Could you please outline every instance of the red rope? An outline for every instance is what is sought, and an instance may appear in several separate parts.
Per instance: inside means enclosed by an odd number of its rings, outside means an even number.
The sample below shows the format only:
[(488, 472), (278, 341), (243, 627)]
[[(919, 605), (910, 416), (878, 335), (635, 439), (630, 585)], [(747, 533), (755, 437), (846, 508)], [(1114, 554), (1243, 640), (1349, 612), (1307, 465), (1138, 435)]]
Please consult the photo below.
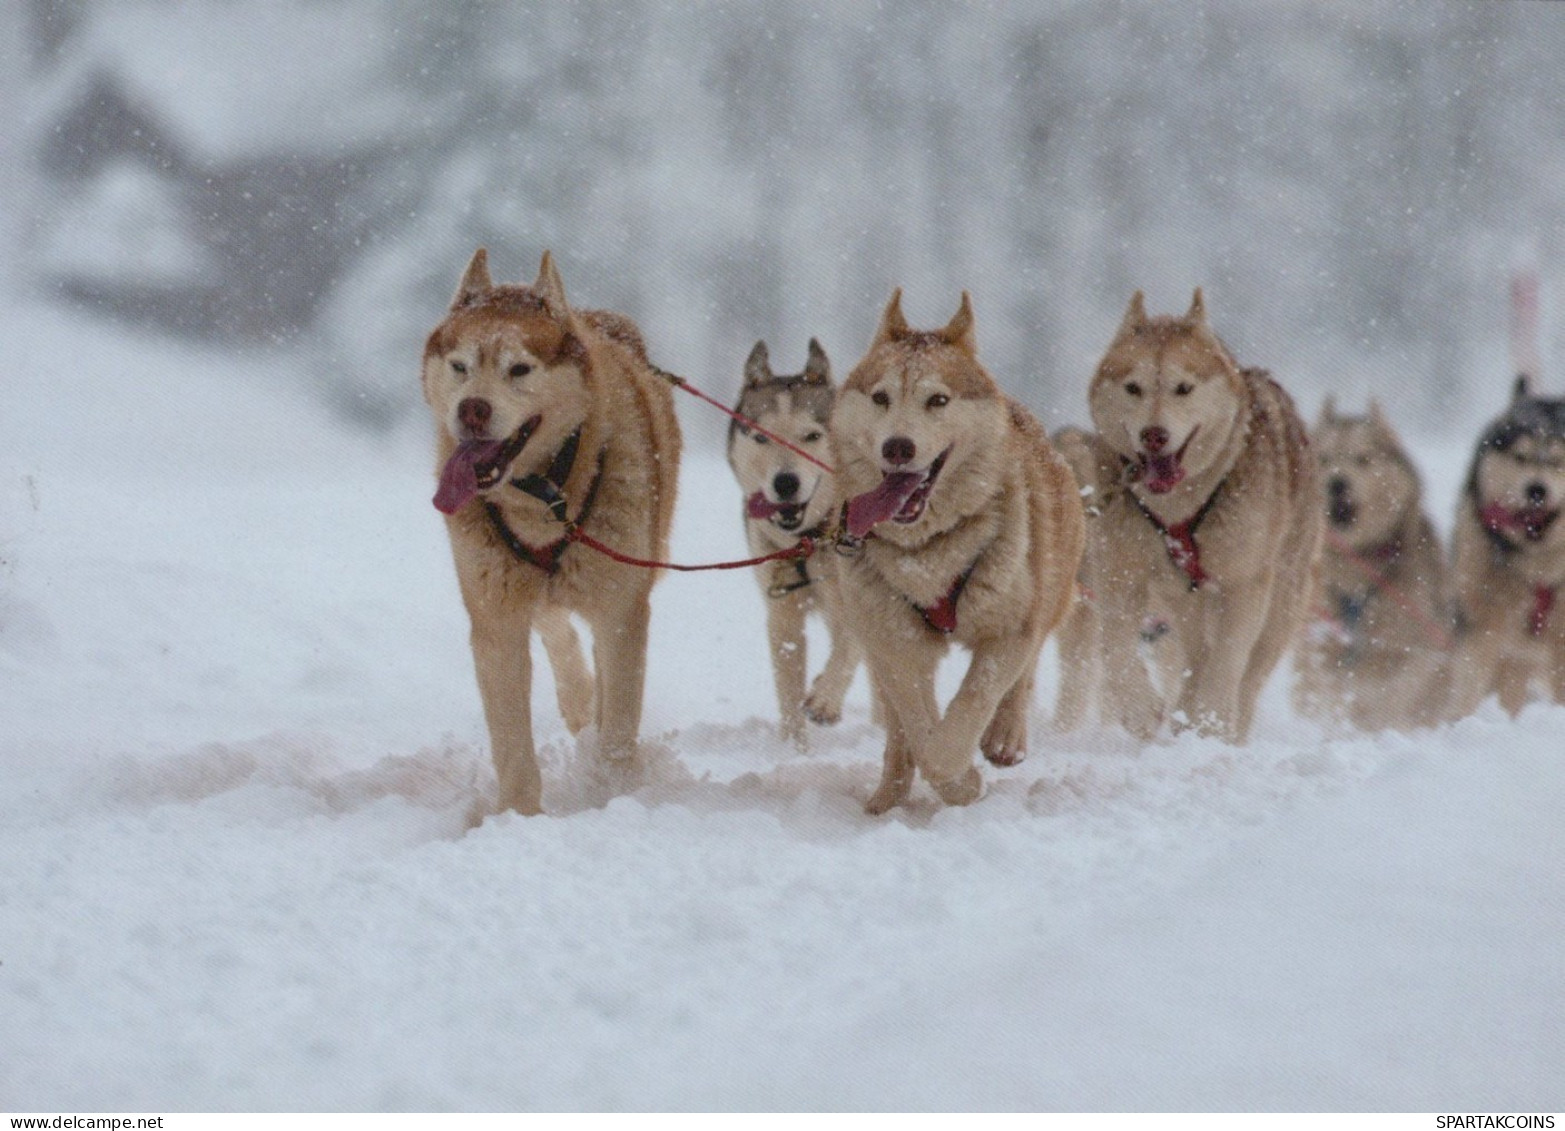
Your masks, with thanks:
[(763, 427), (696, 388), (683, 378), (663, 370), (657, 370), (661, 375), (677, 387), (716, 407), (745, 426), (765, 436), (819, 467), (830, 474), (835, 474), (835, 469), (807, 451)]
[(581, 543), (619, 563), (641, 568), (693, 572), (747, 568), (775, 561), (811, 556), (816, 550), (816, 543), (810, 536), (804, 536), (793, 546), (761, 556), (748, 559), (697, 565), (681, 564), (638, 558), (618, 551), (573, 526), (566, 533), (567, 540)]
[(1428, 615), (1386, 578), (1384, 574), (1366, 561), (1340, 536), (1328, 529), (1325, 533), (1325, 541), (1334, 549), (1373, 581), (1405, 612), (1411, 615), (1425, 631), (1432, 643), (1438, 648), (1445, 651), (1455, 650), (1455, 641), (1451, 633)]

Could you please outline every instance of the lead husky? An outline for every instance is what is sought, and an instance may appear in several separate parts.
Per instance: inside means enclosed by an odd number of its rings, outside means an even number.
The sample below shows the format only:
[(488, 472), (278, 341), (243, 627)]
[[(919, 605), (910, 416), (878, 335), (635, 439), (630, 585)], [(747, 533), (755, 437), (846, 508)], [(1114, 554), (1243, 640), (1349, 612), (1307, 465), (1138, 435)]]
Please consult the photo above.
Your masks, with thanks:
[(1453, 634), (1443, 552), (1432, 523), (1422, 507), (1420, 477), (1376, 401), (1365, 416), (1340, 416), (1329, 397), (1312, 435), (1323, 478), (1322, 505), (1328, 526), (1322, 561), (1324, 620), (1312, 625), (1300, 639), (1295, 703), (1302, 712), (1346, 719), (1365, 730), (1429, 726), (1441, 720), (1449, 690), (1449, 653)]
[[(1025, 755), (1027, 717), (1039, 649), (1069, 608), (1082, 545), (1082, 513), (1073, 476), (1033, 417), (1002, 393), (977, 359), (971, 304), (965, 292), (957, 315), (940, 331), (914, 331), (901, 315), (901, 290), (894, 292), (867, 353), (847, 379), (833, 414), (831, 429), (850, 537), (864, 539), (860, 554), (845, 558), (840, 569), (844, 607), (865, 651), (871, 682), (883, 708), (888, 733), (881, 782), (867, 803), (869, 813), (880, 814), (907, 799), (916, 767), (947, 804), (969, 804), (982, 792), (982, 777), (972, 761), (975, 746), (994, 764), (1013, 765)], [(935, 668), (952, 640), (970, 649), (973, 656), (960, 687), (942, 715), (935, 697)]]
[[(500, 808), (539, 813), (541, 782), (535, 755), (530, 708), (530, 630), (537, 628), (555, 673), (561, 710), (573, 734), (595, 719), (601, 753), (618, 760), (632, 757), (641, 715), (651, 588), (656, 574), (616, 563), (566, 539), (567, 521), (631, 555), (665, 559), (681, 445), (669, 384), (654, 373), (635, 325), (619, 314), (571, 309), (551, 255), (545, 251), (534, 285), (493, 285), (482, 248), (468, 264), (446, 318), (428, 335), (421, 384), (436, 421), (440, 476), (435, 502), (446, 518), (462, 596), (471, 620), (471, 644), (498, 779)], [(589, 673), (568, 613), (579, 613), (592, 628), (596, 679)]]
[(1555, 608), (1560, 587), (1565, 584), (1565, 524), (1559, 521), (1565, 498), (1565, 400), (1535, 397), (1525, 376), (1517, 379), (1510, 407), (1481, 436), (1459, 505), (1453, 537), (1455, 582), (1462, 628), (1452, 706), (1458, 716), (1470, 713), (1487, 694), (1498, 693), (1503, 709), (1515, 715), (1539, 681), (1556, 702), (1565, 701), (1565, 612)]
[[(1210, 327), (1199, 288), (1185, 317), (1148, 318), (1138, 291), (1091, 383), (1089, 401), (1098, 436), (1119, 468), (1117, 479), (1095, 485), (1099, 507), (1088, 552), (1101, 625), (1107, 712), (1140, 738), (1153, 737), (1163, 720), (1235, 743), (1247, 738), (1260, 689), (1292, 640), (1315, 592), (1322, 527), (1316, 472), (1302, 423), (1288, 395), (1261, 369), (1241, 369)], [(1156, 655), (1162, 693), (1156, 690), (1137, 650), (1149, 617), (1159, 626)]]
[[(843, 700), (861, 659), (858, 647), (843, 623), (835, 575), (835, 554), (818, 554), (779, 562), (755, 574), (767, 602), (767, 627), (783, 737), (802, 748), (806, 743), (805, 718), (820, 724), (833, 724), (841, 719)], [(728, 459), (745, 497), (745, 530), (751, 553), (759, 557), (794, 545), (805, 535), (819, 538), (838, 509), (839, 498), (833, 476), (762, 433), (734, 420), (728, 432)], [(810, 339), (806, 366), (801, 374), (779, 376), (772, 372), (765, 342), (757, 342), (745, 363), (745, 379), (737, 409), (742, 416), (820, 458), (830, 456), (826, 433), (835, 397), (828, 358), (817, 340)], [(806, 613), (821, 612), (830, 635), (830, 656), (806, 697)]]

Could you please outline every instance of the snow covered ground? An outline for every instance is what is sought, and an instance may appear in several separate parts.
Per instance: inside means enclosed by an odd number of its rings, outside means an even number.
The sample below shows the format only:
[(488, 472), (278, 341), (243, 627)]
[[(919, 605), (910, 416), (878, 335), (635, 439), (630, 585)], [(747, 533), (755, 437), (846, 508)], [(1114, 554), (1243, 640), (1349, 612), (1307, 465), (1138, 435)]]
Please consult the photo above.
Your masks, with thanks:
[[(669, 576), (655, 594), (644, 782), (617, 782), (576, 751), (539, 686), (548, 817), (492, 819), (464, 835), (465, 812), (491, 786), (482, 723), (422, 425), (388, 440), (344, 431), (320, 410), (307, 362), (204, 353), (28, 307), (0, 307), (11, 366), (0, 408), (0, 1110), (872, 1108), (1561, 1110), (1565, 1105), (1564, 709), (1533, 707), (1512, 723), (1491, 706), (1458, 726), (1414, 736), (1336, 737), (1293, 718), (1278, 680), (1246, 749), (1188, 737), (1143, 749), (1109, 731), (1058, 737), (1045, 727), (1056, 674), (1046, 659), (1033, 755), (969, 810), (941, 810), (921, 786), (915, 805), (880, 820), (862, 815), (880, 749), (860, 680), (844, 723), (799, 756), (776, 739), (758, 590), (744, 575)], [(675, 550), (684, 561), (739, 554), (738, 495), (719, 456), (695, 451), (686, 463)], [(1420, 447), (1437, 515), (1448, 513), (1464, 455), (1457, 441)]]

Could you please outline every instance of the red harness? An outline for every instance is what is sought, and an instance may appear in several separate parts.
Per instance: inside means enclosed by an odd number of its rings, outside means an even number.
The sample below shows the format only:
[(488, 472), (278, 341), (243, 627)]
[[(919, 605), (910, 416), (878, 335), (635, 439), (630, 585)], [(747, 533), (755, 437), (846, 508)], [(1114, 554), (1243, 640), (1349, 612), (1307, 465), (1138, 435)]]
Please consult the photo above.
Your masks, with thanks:
[(947, 593), (931, 606), (915, 606), (929, 627), (944, 634), (953, 633), (957, 626), (956, 605), (977, 563), (965, 570), (955, 579)]
[(1550, 615), (1555, 601), (1556, 591), (1554, 587), (1539, 585), (1534, 589), (1534, 605), (1529, 618), (1529, 632), (1534, 637), (1542, 636), (1547, 628)]
[(1198, 590), (1209, 577), (1202, 564), (1199, 546), (1195, 539), (1196, 531), (1215, 505), (1227, 481), (1225, 477), (1218, 485), (1196, 513), (1182, 522), (1170, 525), (1148, 507), (1134, 491), (1126, 490), (1141, 512), (1161, 535), (1170, 561), (1188, 577), (1190, 591)]

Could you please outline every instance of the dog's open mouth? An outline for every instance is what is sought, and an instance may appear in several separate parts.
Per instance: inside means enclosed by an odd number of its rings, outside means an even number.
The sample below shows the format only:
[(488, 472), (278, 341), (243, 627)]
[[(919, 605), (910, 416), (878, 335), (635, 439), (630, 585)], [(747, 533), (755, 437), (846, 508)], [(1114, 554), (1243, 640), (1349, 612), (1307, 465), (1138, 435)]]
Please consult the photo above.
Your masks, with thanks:
[(1481, 511), (1482, 524), (1492, 533), (1519, 535), (1527, 541), (1536, 542), (1543, 539), (1559, 516), (1561, 511), (1540, 506), (1532, 506), (1521, 508), (1510, 508), (1499, 502), (1495, 501), (1484, 505)]
[(501, 439), (472, 439), (461, 442), (445, 464), (433, 502), (436, 508), (445, 514), (453, 514), (479, 493), (495, 486), (503, 479), (507, 470), (523, 449), (541, 421), (541, 416), (536, 415), (525, 421), (511, 436)]
[(847, 506), (846, 520), (850, 536), (862, 539), (875, 525), (888, 520), (903, 524), (912, 524), (921, 516), (951, 449), (947, 448), (923, 471), (894, 471), (885, 473), (879, 486), (850, 500)]
[(1150, 453), (1143, 450), (1137, 452), (1139, 479), (1148, 490), (1155, 494), (1163, 494), (1177, 486), (1186, 476), (1183, 459), (1199, 428), (1195, 428), (1180, 448), (1173, 452)]
[(808, 501), (791, 503), (778, 503), (768, 499), (763, 491), (756, 491), (746, 500), (746, 516), (755, 519), (771, 521), (781, 529), (790, 532), (799, 528), (803, 522)]

